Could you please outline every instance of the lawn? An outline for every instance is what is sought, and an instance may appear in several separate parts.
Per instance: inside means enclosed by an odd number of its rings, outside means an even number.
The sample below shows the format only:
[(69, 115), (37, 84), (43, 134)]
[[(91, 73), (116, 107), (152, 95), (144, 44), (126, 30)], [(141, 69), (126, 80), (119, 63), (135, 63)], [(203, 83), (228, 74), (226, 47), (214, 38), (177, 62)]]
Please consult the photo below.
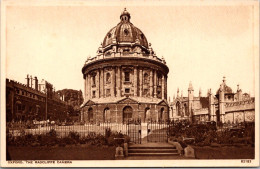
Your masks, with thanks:
[(90, 146), (85, 146), (77, 145), (79, 146), (53, 147), (20, 147), (10, 146), (7, 148), (10, 156), (11, 160), (114, 160), (115, 152), (115, 147), (103, 146), (96, 146), (88, 145)]
[[(8, 146), (8, 150), (11, 160), (115, 160), (115, 147), (105, 146), (96, 146), (90, 145), (86, 146), (78, 145), (77, 146), (55, 147), (23, 147)], [(202, 147), (196, 146), (192, 146), (195, 150), (195, 158), (198, 159), (254, 159), (254, 147), (248, 146), (230, 146), (214, 147), (206, 146)]]
[(214, 147), (207, 146), (201, 147), (197, 146), (193, 146), (193, 147), (195, 151), (195, 155), (196, 159), (254, 159), (254, 154), (255, 156), (254, 150), (255, 152), (255, 148), (250, 146), (232, 146)]

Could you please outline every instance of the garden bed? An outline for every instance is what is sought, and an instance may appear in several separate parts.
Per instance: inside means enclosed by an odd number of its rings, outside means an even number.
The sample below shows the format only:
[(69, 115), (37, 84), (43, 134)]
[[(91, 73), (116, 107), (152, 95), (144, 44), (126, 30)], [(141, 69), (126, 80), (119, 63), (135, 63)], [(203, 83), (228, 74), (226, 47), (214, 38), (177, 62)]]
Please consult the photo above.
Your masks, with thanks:
[(239, 146), (223, 146), (219, 147), (203, 146), (204, 147), (196, 146), (191, 146), (194, 148), (195, 152), (195, 158), (198, 159), (254, 159), (255, 153), (254, 155), (255, 148), (249, 145), (244, 145)]

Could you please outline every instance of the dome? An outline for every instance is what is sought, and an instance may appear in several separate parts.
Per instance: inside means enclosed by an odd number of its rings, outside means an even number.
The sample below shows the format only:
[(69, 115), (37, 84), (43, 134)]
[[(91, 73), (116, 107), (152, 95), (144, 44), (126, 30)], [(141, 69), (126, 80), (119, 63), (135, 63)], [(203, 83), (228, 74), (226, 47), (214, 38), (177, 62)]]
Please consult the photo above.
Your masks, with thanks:
[[(224, 93), (233, 93), (232, 89), (230, 88), (232, 87), (227, 86), (226, 83), (225, 77), (223, 77), (223, 81), (222, 86), (223, 84)], [(221, 86), (220, 87), (219, 89), (218, 89), (216, 94), (219, 94)]]
[(121, 21), (107, 33), (103, 41), (102, 46), (104, 48), (105, 48), (114, 44), (118, 44), (133, 43), (137, 45), (139, 45), (147, 50), (148, 50), (148, 42), (145, 36), (141, 30), (136, 27), (130, 22), (130, 17), (131, 19), (130, 13), (125, 10), (127, 9), (124, 9), (124, 10), (120, 16)]
[[(233, 93), (233, 91), (232, 91), (231, 87), (230, 87), (225, 84), (224, 85), (224, 93)], [(220, 87), (217, 92), (217, 95), (219, 93), (220, 89)]]

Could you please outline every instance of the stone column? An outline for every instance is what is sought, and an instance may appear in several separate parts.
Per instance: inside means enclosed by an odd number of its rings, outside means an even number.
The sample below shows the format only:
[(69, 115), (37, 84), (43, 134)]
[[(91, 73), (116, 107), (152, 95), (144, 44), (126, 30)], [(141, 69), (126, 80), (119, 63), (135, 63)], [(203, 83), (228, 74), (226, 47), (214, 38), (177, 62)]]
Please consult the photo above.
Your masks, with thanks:
[(140, 91), (139, 92), (139, 96), (142, 97), (143, 85), (143, 71), (141, 67), (139, 70), (139, 87)]
[(157, 98), (157, 72), (155, 69), (154, 74), (154, 97)]
[(164, 87), (165, 85), (164, 92), (165, 90), (164, 94), (165, 92), (164, 96), (165, 94), (165, 99), (167, 99), (167, 75), (165, 75), (164, 82)]
[(160, 120), (159, 119), (158, 114), (157, 105), (155, 103), (155, 106), (154, 113), (156, 117), (156, 121)]
[(115, 67), (112, 67), (112, 71), (111, 80), (111, 96), (114, 97), (115, 97)]
[(134, 67), (134, 96), (137, 96), (137, 67)]
[(150, 73), (150, 97), (153, 97), (153, 70), (151, 70)]
[(87, 75), (88, 81), (88, 98), (91, 99), (92, 98), (91, 89), (91, 78), (90, 74)]
[(161, 90), (162, 94), (162, 99), (165, 99), (165, 79), (163, 74), (162, 76), (162, 92)]
[(98, 98), (101, 96), (99, 95), (100, 89), (100, 80), (99, 69), (97, 70), (96, 79), (97, 79), (96, 86), (96, 97)]
[(115, 105), (116, 109), (115, 107), (116, 117), (115, 121), (118, 125), (118, 115), (117, 102)]
[(116, 83), (117, 97), (121, 97), (121, 71), (120, 67), (117, 67)]
[(100, 70), (100, 97), (103, 98), (104, 96), (104, 71), (102, 67)]
[(88, 100), (88, 96), (87, 89), (88, 86), (87, 75), (85, 75), (84, 84), (84, 101)]

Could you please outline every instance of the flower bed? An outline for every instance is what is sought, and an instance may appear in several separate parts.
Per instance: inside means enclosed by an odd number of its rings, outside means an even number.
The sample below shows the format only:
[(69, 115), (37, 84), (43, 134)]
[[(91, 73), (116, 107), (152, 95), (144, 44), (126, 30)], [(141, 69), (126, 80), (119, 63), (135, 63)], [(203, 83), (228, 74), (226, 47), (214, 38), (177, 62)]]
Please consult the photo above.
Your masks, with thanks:
[(203, 146), (210, 146), (216, 144), (224, 145), (225, 144), (237, 145), (239, 144), (250, 145), (254, 146), (255, 132), (254, 124), (245, 124), (245, 125), (238, 128), (233, 128), (217, 129), (211, 126), (209, 126), (205, 124), (198, 124), (180, 123), (176, 123), (170, 132), (170, 140), (179, 142), (182, 146), (184, 149), (188, 144), (190, 145)]
[[(10, 146), (31, 146), (35, 147), (40, 146), (59, 146), (63, 147), (67, 145), (87, 144), (94, 145), (103, 145), (114, 146), (123, 144), (125, 142), (129, 142), (130, 138), (127, 136), (117, 132), (113, 132), (108, 128), (107, 127), (105, 134), (106, 135), (97, 134), (93, 132), (88, 134), (87, 136), (81, 137), (80, 137), (79, 133), (70, 131), (67, 137), (58, 137), (56, 131), (53, 129), (49, 132), (45, 134), (35, 134), (37, 135), (30, 134), (26, 134), (23, 132), (18, 136), (14, 136), (10, 133), (7, 133), (7, 145)], [(124, 138), (122, 142), (113, 138)]]

